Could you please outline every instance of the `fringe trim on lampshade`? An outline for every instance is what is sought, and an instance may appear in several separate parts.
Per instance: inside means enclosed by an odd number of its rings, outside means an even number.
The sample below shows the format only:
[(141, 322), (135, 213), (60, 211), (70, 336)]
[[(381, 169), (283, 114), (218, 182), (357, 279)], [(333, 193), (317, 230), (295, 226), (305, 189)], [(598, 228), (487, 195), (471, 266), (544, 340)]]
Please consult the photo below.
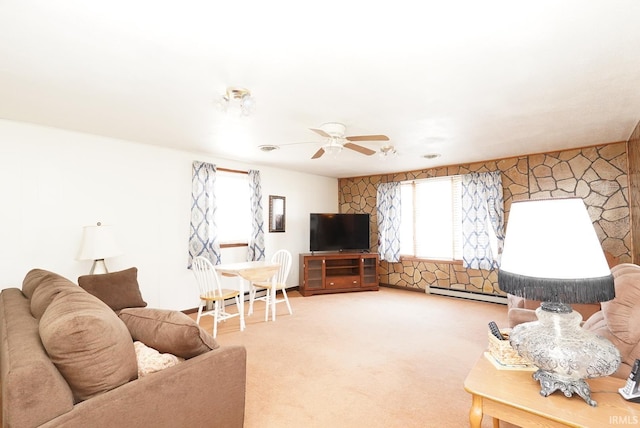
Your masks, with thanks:
[(567, 279), (559, 278), (540, 278), (521, 275), (499, 270), (498, 275), (498, 286), (504, 292), (531, 300), (572, 304), (577, 303), (594, 303), (607, 301), (615, 298), (615, 292), (613, 276), (609, 275), (603, 277)]

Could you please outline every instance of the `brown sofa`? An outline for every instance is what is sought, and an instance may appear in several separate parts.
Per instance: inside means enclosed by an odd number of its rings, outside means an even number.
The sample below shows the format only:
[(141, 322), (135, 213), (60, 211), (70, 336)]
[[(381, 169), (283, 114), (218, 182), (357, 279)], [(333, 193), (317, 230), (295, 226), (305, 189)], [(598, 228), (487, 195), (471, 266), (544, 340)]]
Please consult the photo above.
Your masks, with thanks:
[[(519, 324), (538, 320), (535, 311), (540, 305), (540, 301), (527, 299), (509, 294), (507, 296), (507, 305), (508, 309), (507, 316), (508, 327), (512, 328)], [(575, 304), (571, 305), (573, 310), (581, 314), (584, 322), (601, 309), (599, 302), (593, 304)]]
[[(121, 293), (112, 293), (113, 301), (106, 302), (97, 297), (100, 283), (91, 277), (83, 278), (86, 287), (81, 287), (54, 273), (35, 268), (27, 274), (21, 288), (5, 288), (0, 294), (0, 373), (3, 427), (23, 428), (34, 427), (114, 427), (119, 426), (188, 427), (242, 427), (244, 420), (246, 369), (246, 350), (240, 346), (220, 346), (190, 318), (181, 312), (146, 308), (137, 289), (129, 292), (139, 302), (131, 307), (113, 308), (124, 304)], [(157, 354), (167, 356), (172, 353), (176, 363), (170, 367), (140, 376), (140, 364), (134, 341), (158, 350)], [(101, 280), (122, 278), (122, 273), (109, 276), (95, 276)], [(132, 277), (129, 269), (125, 276)]]
[(621, 355), (621, 363), (614, 376), (627, 379), (635, 360), (640, 358), (640, 266), (629, 263), (623, 263), (612, 268), (611, 272), (614, 278), (615, 290), (615, 298), (609, 301), (601, 303), (602, 310), (593, 315), (584, 323), (583, 328), (609, 340), (617, 347)]

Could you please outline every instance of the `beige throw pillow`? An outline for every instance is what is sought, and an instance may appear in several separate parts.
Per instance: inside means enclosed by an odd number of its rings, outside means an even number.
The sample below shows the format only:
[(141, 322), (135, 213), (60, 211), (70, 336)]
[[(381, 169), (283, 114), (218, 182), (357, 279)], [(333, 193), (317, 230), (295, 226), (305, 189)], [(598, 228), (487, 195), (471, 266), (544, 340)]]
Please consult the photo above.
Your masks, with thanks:
[(174, 355), (167, 353), (162, 354), (156, 350), (147, 346), (143, 343), (139, 341), (135, 341), (134, 346), (136, 354), (138, 367), (138, 377), (143, 377), (151, 373), (157, 372), (175, 365), (184, 360)]
[(137, 280), (137, 268), (133, 267), (125, 270), (111, 273), (79, 276), (78, 281), (78, 285), (107, 304), (111, 308), (116, 312), (124, 308), (141, 307), (146, 307), (147, 303), (143, 300)]
[(191, 358), (219, 347), (213, 336), (206, 332), (187, 315), (178, 311), (147, 308), (129, 308), (120, 311), (119, 316), (127, 327), (133, 339), (142, 342), (146, 345), (157, 350), (162, 353), (169, 353), (185, 359)]
[(77, 402), (83, 401), (96, 395), (110, 390), (137, 378), (137, 364), (133, 341), (126, 327), (113, 311), (97, 298), (83, 291), (79, 293), (66, 290), (60, 292), (46, 309), (39, 323), (39, 332), (44, 346), (49, 356), (69, 385)]

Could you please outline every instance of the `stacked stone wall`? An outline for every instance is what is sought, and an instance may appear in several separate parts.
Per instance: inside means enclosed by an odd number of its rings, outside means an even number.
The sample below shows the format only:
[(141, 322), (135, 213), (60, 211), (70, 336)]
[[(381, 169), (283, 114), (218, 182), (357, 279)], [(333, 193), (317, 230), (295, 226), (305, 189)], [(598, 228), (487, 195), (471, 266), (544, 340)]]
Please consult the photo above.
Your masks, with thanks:
[[(612, 255), (619, 263), (631, 261), (632, 234), (631, 230), (626, 143), (612, 143), (599, 146), (461, 165), (447, 166), (423, 170), (365, 177), (339, 179), (339, 210), (344, 213), (369, 213), (371, 217), (371, 247), (373, 252), (378, 250), (377, 236), (376, 193), (378, 183), (501, 170), (506, 223), (512, 201), (544, 198), (574, 196), (580, 197), (584, 200), (604, 250)], [(389, 285), (423, 290), (434, 287), (492, 295), (503, 295), (497, 284), (497, 272), (463, 268), (461, 261), (440, 261), (405, 259), (398, 263), (380, 262), (380, 283)]]

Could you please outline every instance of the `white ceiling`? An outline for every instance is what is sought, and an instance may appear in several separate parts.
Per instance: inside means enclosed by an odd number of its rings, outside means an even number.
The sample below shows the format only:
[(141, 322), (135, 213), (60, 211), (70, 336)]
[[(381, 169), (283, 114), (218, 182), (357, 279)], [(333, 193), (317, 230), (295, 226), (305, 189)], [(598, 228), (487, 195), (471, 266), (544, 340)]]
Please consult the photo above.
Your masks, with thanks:
[[(418, 169), (627, 140), (640, 118), (640, 0), (474, 1), (318, 1), (113, 0), (106, 2), (79, 0), (0, 0), (0, 118), (27, 122), (204, 153), (259, 165), (269, 165), (334, 177), (353, 176)], [(337, 157), (310, 158), (324, 140), (309, 130), (332, 120), (347, 124), (347, 135), (386, 134), (400, 155), (384, 160), (345, 150)], [(241, 119), (220, 112), (216, 104), (229, 85), (249, 88), (258, 102), (253, 116)], [(257, 148), (262, 144), (284, 145), (279, 150), (265, 154)], [(442, 154), (433, 161), (421, 157), (429, 152)], [(378, 151), (382, 142), (361, 143)]]

